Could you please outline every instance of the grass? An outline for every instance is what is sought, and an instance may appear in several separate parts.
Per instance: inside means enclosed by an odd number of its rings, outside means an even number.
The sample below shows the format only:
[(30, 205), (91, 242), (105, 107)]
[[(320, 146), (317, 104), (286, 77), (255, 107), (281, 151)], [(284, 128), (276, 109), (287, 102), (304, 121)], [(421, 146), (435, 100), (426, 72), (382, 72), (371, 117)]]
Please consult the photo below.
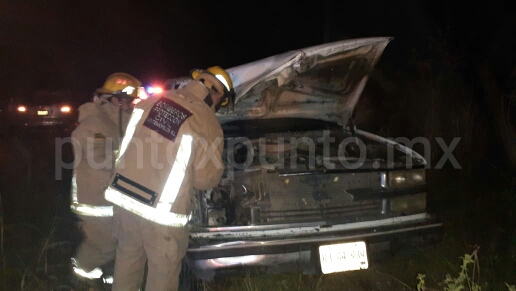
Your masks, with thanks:
[(48, 150), (49, 146), (33, 137), (31, 143), (25, 143), (15, 138), (0, 140), (1, 184), (2, 188), (1, 199), (2, 204), (0, 209), (1, 219), (2, 282), (0, 286), (1, 290), (63, 290), (68, 272), (68, 263), (70, 259), (72, 248), (69, 240), (63, 240), (55, 232), (66, 232), (69, 228), (56, 213), (56, 196), (59, 190), (52, 172), (52, 158), (45, 155)]
[[(418, 274), (417, 278), (418, 282), (417, 287), (417, 291), (431, 291), (435, 290), (454, 291), (466, 290), (479, 291), (483, 289), (482, 285), (489, 287), (488, 283), (480, 283), (480, 270), (478, 254), (479, 248), (478, 246), (471, 254), (465, 254), (462, 258), (462, 264), (457, 276), (453, 278), (451, 274), (446, 274), (445, 279), (438, 284), (439, 289), (427, 287), (425, 274)], [(505, 283), (507, 290), (512, 291), (516, 290), (516, 286)], [(497, 286), (495, 290), (500, 290), (501, 286)]]

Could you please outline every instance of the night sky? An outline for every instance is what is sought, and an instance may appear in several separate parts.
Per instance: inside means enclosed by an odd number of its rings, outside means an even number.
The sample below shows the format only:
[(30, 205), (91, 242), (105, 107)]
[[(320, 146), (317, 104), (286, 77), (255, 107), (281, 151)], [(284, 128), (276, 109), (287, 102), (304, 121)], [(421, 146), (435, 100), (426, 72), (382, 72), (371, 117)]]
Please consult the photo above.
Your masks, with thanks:
[(62, 0), (28, 1), (0, 0), (0, 94), (3, 99), (41, 89), (56, 90), (68, 89), (89, 94), (103, 83), (106, 76), (119, 70), (132, 74), (147, 84), (164, 81), (168, 78), (187, 75), (191, 68), (219, 65), (227, 68), (287, 51), (346, 38), (377, 36), (393, 36), (394, 40), (387, 48), (381, 61), (386, 68), (393, 67), (412, 57), (415, 50), (420, 58), (436, 58), (432, 46), (446, 44), (446, 50), (452, 54), (466, 55), (472, 62), (476, 59), (488, 59), (505, 74), (514, 64), (516, 18), (509, 6), (500, 1), (489, 1), (480, 6), (439, 3), (435, 1), (383, 1), (376, 4), (371, 1), (352, 2), (332, 0), (308, 1), (233, 1), (143, 1), (139, 2), (119, 1), (68, 1)]

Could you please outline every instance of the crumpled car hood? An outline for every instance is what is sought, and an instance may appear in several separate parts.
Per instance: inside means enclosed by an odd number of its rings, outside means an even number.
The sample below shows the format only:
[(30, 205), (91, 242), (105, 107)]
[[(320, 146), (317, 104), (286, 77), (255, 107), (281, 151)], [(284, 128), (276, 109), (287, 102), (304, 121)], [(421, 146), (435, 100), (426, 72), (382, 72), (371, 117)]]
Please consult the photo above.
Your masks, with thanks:
[[(232, 78), (236, 96), (234, 106), (220, 109), (217, 115), (221, 123), (237, 120), (247, 119), (278, 118), (288, 117), (295, 118), (309, 118), (336, 122), (341, 125), (345, 125), (349, 119), (367, 82), (369, 76), (387, 44), (393, 39), (389, 37), (376, 37), (340, 41), (287, 52), (235, 67), (227, 69)], [(166, 81), (170, 83), (179, 82), (179, 88), (183, 86), (188, 82), (187, 78), (183, 77)]]

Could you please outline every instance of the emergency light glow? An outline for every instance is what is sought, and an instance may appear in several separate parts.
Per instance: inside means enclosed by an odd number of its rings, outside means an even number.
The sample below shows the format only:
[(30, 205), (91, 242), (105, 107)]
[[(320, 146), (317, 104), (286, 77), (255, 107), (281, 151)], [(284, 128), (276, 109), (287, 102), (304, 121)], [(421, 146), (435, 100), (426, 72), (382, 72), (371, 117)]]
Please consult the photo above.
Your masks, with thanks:
[[(148, 95), (146, 91), (143, 87), (139, 87), (138, 90), (138, 98), (142, 100), (144, 100), (148, 98)], [(137, 103), (132, 102), (135, 104)]]
[(17, 111), (22, 112), (26, 112), (26, 107), (24, 106), (19, 106), (17, 109)]
[(150, 94), (159, 94), (163, 92), (163, 89), (160, 87), (147, 87), (147, 92)]

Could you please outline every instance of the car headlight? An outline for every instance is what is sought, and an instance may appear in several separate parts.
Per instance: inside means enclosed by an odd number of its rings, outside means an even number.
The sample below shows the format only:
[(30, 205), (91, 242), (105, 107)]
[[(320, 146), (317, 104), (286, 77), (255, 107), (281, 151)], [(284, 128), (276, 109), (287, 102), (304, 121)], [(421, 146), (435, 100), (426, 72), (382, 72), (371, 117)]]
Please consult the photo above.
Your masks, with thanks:
[(390, 200), (390, 212), (396, 212), (405, 214), (409, 214), (420, 213), (426, 211), (426, 193), (419, 193), (421, 194), (403, 196), (392, 198)]
[(382, 178), (382, 186), (385, 188), (398, 188), (418, 186), (426, 184), (425, 169), (417, 169), (415, 170), (410, 170), (392, 171), (385, 174)]
[(26, 107), (21, 105), (22, 106), (18, 106), (17, 109), (18, 112), (26, 112), (27, 110), (27, 108)]

